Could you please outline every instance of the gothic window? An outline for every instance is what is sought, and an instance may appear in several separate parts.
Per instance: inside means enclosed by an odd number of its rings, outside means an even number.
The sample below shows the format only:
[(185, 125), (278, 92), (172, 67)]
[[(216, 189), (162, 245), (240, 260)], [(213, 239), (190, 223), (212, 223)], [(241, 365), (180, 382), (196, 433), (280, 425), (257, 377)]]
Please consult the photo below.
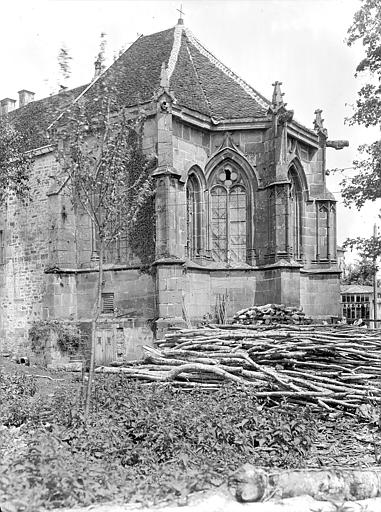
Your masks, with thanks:
[(199, 182), (195, 175), (191, 174), (188, 179), (186, 191), (187, 201), (187, 244), (188, 256), (191, 258), (200, 255), (201, 249), (201, 190)]
[(319, 201), (317, 204), (317, 260), (336, 260), (336, 210), (335, 203), (330, 201)]
[(247, 230), (248, 204), (247, 191), (239, 169), (228, 166), (226, 166), (214, 173), (213, 185), (211, 189), (211, 199), (210, 204), (211, 212), (210, 216), (211, 246), (211, 253), (214, 260), (224, 262), (245, 262), (247, 258)]
[(289, 177), (291, 183), (289, 199), (290, 221), (290, 239), (291, 251), (295, 259), (302, 259), (302, 192), (299, 179), (295, 171), (291, 170)]
[(321, 203), (318, 207), (318, 250), (320, 260), (325, 260), (329, 259), (329, 208), (327, 204)]

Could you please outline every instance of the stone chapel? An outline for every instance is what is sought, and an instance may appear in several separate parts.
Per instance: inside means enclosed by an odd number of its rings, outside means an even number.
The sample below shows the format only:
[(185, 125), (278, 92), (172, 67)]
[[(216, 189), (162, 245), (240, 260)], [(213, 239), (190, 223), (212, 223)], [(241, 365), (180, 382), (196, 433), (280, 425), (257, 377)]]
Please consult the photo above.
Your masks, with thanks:
[[(106, 260), (99, 361), (107, 361), (127, 352), (133, 354), (136, 347), (152, 338), (152, 326), (156, 325), (158, 335), (171, 326), (184, 325), (184, 320), (195, 325), (213, 311), (223, 295), (229, 317), (240, 309), (254, 304), (279, 303), (303, 307), (305, 313), (319, 320), (339, 315), (339, 270), (336, 257), (336, 200), (326, 187), (326, 148), (342, 149), (346, 141), (329, 141), (320, 110), (316, 110), (313, 128), (306, 127), (296, 121), (284, 102), (279, 82), (274, 83), (271, 101), (263, 96), (222, 63), (199, 42), (181, 20), (174, 28), (139, 38), (103, 73), (105, 78), (112, 68), (119, 71), (121, 100), (132, 112), (138, 104), (146, 114), (143, 142), (144, 152), (157, 155), (157, 166), (153, 173), (155, 180), (155, 234), (149, 272), (142, 270), (142, 264), (121, 242), (117, 252)], [(45, 132), (53, 121), (50, 106), (58, 101), (58, 95), (35, 101), (32, 91), (21, 90), (18, 104), (8, 97), (0, 102), (1, 114), (7, 115), (16, 128), (28, 137), (28, 150), (34, 151), (35, 161), (31, 177), (32, 201), (23, 206), (13, 197), (0, 210), (0, 339), (3, 349), (15, 350), (26, 341), (30, 322), (40, 319), (63, 319), (85, 323), (89, 321), (95, 296), (96, 274), (94, 263), (94, 243), (91, 225), (76, 216), (55, 177), (57, 164)], [(97, 76), (89, 84), (70, 91), (71, 101), (91, 95)]]

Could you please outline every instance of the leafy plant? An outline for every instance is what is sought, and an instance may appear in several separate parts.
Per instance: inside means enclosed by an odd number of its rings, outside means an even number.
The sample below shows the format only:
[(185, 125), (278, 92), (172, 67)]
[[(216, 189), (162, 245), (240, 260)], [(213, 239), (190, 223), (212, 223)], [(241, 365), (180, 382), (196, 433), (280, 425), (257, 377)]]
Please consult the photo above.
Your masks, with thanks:
[[(5, 464), (0, 460), (0, 494), (5, 497), (4, 511), (22, 510), (29, 512), (58, 507), (86, 506), (105, 501), (140, 502), (151, 505), (168, 500), (183, 502), (188, 493), (220, 485), (230, 473), (246, 462), (268, 467), (301, 468), (316, 463), (312, 449), (316, 440), (327, 437), (327, 422), (322, 414), (313, 413), (307, 406), (290, 405), (286, 402), (276, 406), (266, 400), (258, 401), (251, 390), (229, 385), (212, 393), (196, 388), (188, 392), (163, 384), (146, 386), (119, 376), (106, 375), (97, 379), (93, 392), (92, 408), (86, 420), (82, 406), (74, 389), (65, 385), (52, 396), (40, 401), (37, 417), (31, 408), (21, 427), (24, 437), (24, 447)], [(348, 432), (352, 439), (356, 420), (342, 417), (332, 421), (335, 435)], [(20, 404), (11, 394), (7, 398), (9, 402)], [(26, 393), (20, 397), (25, 402), (32, 398)]]
[(31, 343), (31, 348), (36, 352), (41, 352), (48, 346), (51, 341), (52, 333), (56, 336), (58, 348), (64, 353), (75, 354), (83, 347), (84, 343), (83, 336), (78, 326), (72, 323), (56, 320), (39, 320), (32, 324), (29, 330), (29, 339)]

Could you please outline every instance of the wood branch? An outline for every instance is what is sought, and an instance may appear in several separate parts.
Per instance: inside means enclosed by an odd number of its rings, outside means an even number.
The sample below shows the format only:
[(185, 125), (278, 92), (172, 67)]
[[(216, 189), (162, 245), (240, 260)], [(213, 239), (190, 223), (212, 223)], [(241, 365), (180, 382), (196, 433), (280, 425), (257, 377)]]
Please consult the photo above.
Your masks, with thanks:
[(270, 398), (275, 401), (286, 398), (290, 401), (308, 403), (329, 411), (338, 410), (353, 411), (361, 405), (381, 402), (381, 341), (373, 332), (347, 327), (288, 325), (275, 326), (233, 325), (213, 326), (205, 328), (176, 330), (167, 334), (164, 340), (157, 341), (155, 348), (145, 347), (145, 359), (138, 364), (125, 364), (122, 373), (128, 378), (134, 378), (148, 382), (169, 382), (184, 389), (190, 389), (198, 384), (202, 387), (209, 383), (208, 389), (214, 389), (226, 381), (252, 387), (255, 396)]
[(236, 382), (240, 384), (245, 384), (244, 380), (236, 376), (231, 374), (220, 368), (209, 365), (199, 364), (194, 363), (192, 364), (186, 364), (179, 367), (173, 369), (167, 376), (167, 380), (171, 381), (176, 379), (175, 378), (179, 375), (184, 372), (189, 371), (204, 372), (208, 372), (222, 377), (225, 379), (230, 380)]

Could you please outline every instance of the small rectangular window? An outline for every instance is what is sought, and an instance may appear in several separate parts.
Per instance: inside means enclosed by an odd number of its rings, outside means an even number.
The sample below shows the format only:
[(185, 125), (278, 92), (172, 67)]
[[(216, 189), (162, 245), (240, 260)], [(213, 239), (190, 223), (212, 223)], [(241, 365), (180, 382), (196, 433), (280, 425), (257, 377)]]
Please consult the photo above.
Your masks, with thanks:
[(107, 314), (114, 313), (114, 293), (102, 293), (102, 313)]

